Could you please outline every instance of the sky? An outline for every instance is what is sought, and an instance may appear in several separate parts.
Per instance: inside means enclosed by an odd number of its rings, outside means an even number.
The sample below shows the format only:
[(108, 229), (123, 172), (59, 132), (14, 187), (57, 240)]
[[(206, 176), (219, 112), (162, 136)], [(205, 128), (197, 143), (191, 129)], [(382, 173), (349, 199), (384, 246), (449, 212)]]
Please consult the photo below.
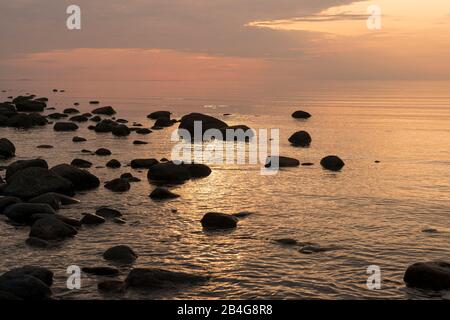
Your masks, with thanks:
[[(190, 80), (229, 80), (236, 81), (269, 80), (283, 82), (319, 80), (450, 80), (450, 0), (388, 0), (366, 1), (328, 0), (183, 0), (15, 0), (0, 2), (0, 79)], [(67, 7), (74, 4), (81, 8), (81, 30), (67, 30)], [(381, 29), (368, 29), (367, 22), (374, 4), (381, 10)]]

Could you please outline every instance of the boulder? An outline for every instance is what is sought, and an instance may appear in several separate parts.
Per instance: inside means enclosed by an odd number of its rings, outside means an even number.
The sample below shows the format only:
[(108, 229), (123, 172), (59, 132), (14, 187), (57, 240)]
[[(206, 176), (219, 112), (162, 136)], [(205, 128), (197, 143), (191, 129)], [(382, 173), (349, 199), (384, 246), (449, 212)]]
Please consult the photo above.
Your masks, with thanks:
[(189, 171), (191, 178), (201, 178), (209, 176), (212, 172), (212, 171), (207, 165), (203, 164), (189, 163), (191, 164), (182, 164), (182, 166), (186, 168)]
[(77, 228), (81, 227), (82, 223), (78, 220), (73, 218), (66, 217), (60, 214), (55, 214), (53, 215), (45, 213), (36, 213), (38, 214), (33, 214), (30, 219), (31, 219), (32, 223), (30, 224), (32, 225), (37, 221), (44, 218), (55, 218), (61, 221), (70, 226)]
[(173, 193), (167, 189), (165, 188), (158, 187), (153, 190), (150, 195), (150, 198), (154, 200), (159, 200), (172, 199), (180, 197), (178, 194)]
[(38, 238), (44, 240), (62, 240), (66, 238), (75, 236), (77, 233), (76, 229), (69, 225), (63, 222), (55, 217), (48, 217), (37, 220), (31, 227), (29, 237), (33, 237)]
[(450, 290), (450, 263), (442, 261), (431, 261), (429, 262), (422, 262), (413, 264), (408, 267), (404, 275), (404, 281), (408, 287), (420, 288), (420, 289), (443, 290)]
[(51, 286), (53, 283), (53, 272), (43, 267), (27, 265), (28, 266), (18, 267), (10, 270), (6, 272), (0, 276), (0, 281), (7, 279), (20, 278), (26, 276), (32, 276), (44, 282), (47, 286)]
[(120, 124), (115, 126), (112, 128), (112, 134), (116, 136), (128, 136), (131, 132), (129, 128), (125, 125), (124, 124)]
[(79, 127), (75, 123), (69, 122), (56, 122), (53, 128), (56, 131), (61, 132), (72, 131), (76, 131)]
[(81, 159), (75, 158), (77, 159), (72, 160), (71, 165), (80, 168), (90, 168), (92, 165), (92, 163), (86, 160), (82, 159)]
[(147, 135), (145, 134), (150, 134), (152, 131), (150, 129), (146, 128), (140, 128), (136, 130), (136, 133), (138, 134)]
[(28, 114), (28, 116), (31, 120), (33, 126), (44, 126), (49, 123), (48, 122), (47, 119), (43, 116), (37, 113), (32, 113)]
[(91, 114), (102, 115), (106, 115), (111, 116), (117, 113), (116, 112), (111, 106), (106, 106), (104, 107), (103, 107), (92, 110)]
[(130, 189), (130, 185), (128, 181), (124, 179), (118, 178), (105, 183), (105, 188), (114, 192), (125, 192), (129, 190)]
[(31, 167), (19, 171), (12, 175), (9, 180), (4, 192), (5, 195), (14, 196), (24, 199), (28, 199), (50, 192), (54, 192), (72, 196), (74, 193), (74, 186), (71, 181), (62, 177), (58, 174), (44, 168)]
[(103, 119), (101, 117), (97, 115), (98, 116), (93, 116), (90, 120), (94, 122), (99, 122)]
[(134, 262), (137, 258), (138, 256), (129, 246), (123, 245), (119, 245), (110, 248), (103, 253), (103, 258), (106, 260), (112, 261), (120, 263), (130, 264)]
[(83, 115), (77, 115), (72, 117), (68, 120), (75, 122), (82, 123), (82, 122), (86, 122), (90, 119), (89, 118)]
[(162, 181), (172, 183), (181, 183), (191, 178), (191, 175), (189, 171), (186, 166), (174, 164), (173, 162), (167, 162), (163, 163), (159, 163), (152, 166), (149, 169), (147, 176), (149, 180), (158, 181)]
[(13, 204), (20, 203), (22, 202), (22, 200), (16, 197), (8, 196), (0, 196), (0, 214), (3, 214), (4, 210), (9, 206)]
[(292, 115), (293, 118), (300, 119), (307, 119), (311, 117), (311, 114), (305, 111), (299, 110), (297, 111), (295, 111)]
[(33, 198), (28, 201), (28, 203), (41, 203), (50, 205), (54, 210), (59, 210), (61, 206), (61, 200), (57, 197), (49, 195), (49, 193), (42, 195)]
[(29, 202), (38, 203), (49, 203), (55, 201), (52, 199), (54, 199), (63, 205), (69, 205), (76, 204), (80, 202), (79, 200), (65, 195), (53, 192), (49, 192), (36, 197), (31, 199)]
[(68, 180), (72, 183), (74, 188), (79, 191), (83, 190), (87, 190), (96, 188), (100, 185), (100, 181), (97, 177), (86, 170), (80, 169), (71, 165), (67, 164), (62, 164), (52, 167), (50, 171)]
[(58, 120), (65, 118), (69, 117), (68, 116), (67, 114), (59, 113), (52, 113), (47, 116), (47, 117), (51, 119)]
[(81, 223), (87, 225), (94, 225), (101, 224), (105, 222), (105, 219), (102, 217), (95, 214), (87, 213), (85, 215), (84, 213), (82, 220), (81, 218)]
[(40, 213), (44, 213), (53, 215), (57, 213), (55, 211), (50, 205), (43, 203), (17, 203), (9, 206), (4, 210), (4, 215), (9, 219), (17, 223), (24, 224), (29, 224), (32, 222), (31, 217), (34, 214)]
[(83, 142), (87, 141), (85, 138), (77, 136), (76, 136), (72, 138), (72, 141), (75, 142)]
[(139, 182), (142, 180), (138, 178), (133, 176), (131, 173), (125, 173), (121, 175), (120, 178), (124, 179), (131, 183), (132, 182)]
[(294, 158), (287, 157), (281, 156), (271, 156), (267, 157), (265, 166), (266, 168), (275, 167), (278, 161), (278, 167), (297, 167), (300, 165), (300, 161)]
[[(202, 141), (203, 135), (206, 130), (212, 129), (216, 129), (220, 130), (229, 126), (226, 123), (214, 117), (199, 113), (193, 113), (186, 115), (181, 118), (180, 124), (178, 130), (183, 129), (190, 133), (191, 140), (197, 139)], [(194, 123), (201, 123), (201, 129), (202, 137), (194, 137)], [(181, 131), (180, 133), (183, 137), (184, 136)]]
[(24, 275), (24, 276), (12, 278), (8, 278), (0, 281), (0, 291), (4, 291), (9, 293), (21, 299), (26, 300), (45, 300), (49, 298), (52, 293), (50, 288), (43, 282), (37, 278), (33, 276), (28, 275)]
[(308, 132), (304, 131), (299, 131), (293, 134), (292, 134), (289, 140), (290, 143), (295, 146), (306, 147), (310, 145), (312, 140), (312, 139)]
[(15, 102), (15, 105), (18, 112), (43, 112), (46, 107), (46, 103), (41, 101), (31, 100), (25, 100), (21, 101)]
[(28, 129), (34, 126), (34, 123), (32, 118), (27, 114), (20, 113), (22, 114), (19, 114), (15, 115), (8, 119), (7, 124), (8, 127), (11, 127), (23, 129)]
[(121, 163), (117, 160), (116, 159), (112, 159), (106, 163), (106, 167), (111, 168), (119, 168), (121, 167)]
[(102, 156), (108, 156), (112, 154), (111, 151), (105, 148), (100, 148), (95, 151), (96, 156), (97, 155)]
[(164, 128), (165, 127), (169, 127), (173, 125), (175, 123), (169, 118), (159, 118), (155, 121), (154, 126), (156, 127), (160, 127)]
[(151, 158), (149, 159), (136, 159), (132, 160), (130, 164), (133, 169), (148, 169), (155, 165), (159, 163), (158, 160), (154, 159), (155, 158)]
[(159, 289), (169, 287), (176, 285), (196, 284), (206, 282), (209, 278), (209, 277), (201, 275), (166, 270), (155, 268), (136, 268), (131, 270), (125, 281), (127, 286), (132, 288), (151, 289)]
[(112, 120), (108, 119), (106, 119), (99, 121), (95, 126), (95, 132), (102, 133), (112, 132), (113, 130), (118, 124)]
[(11, 141), (6, 138), (0, 138), (0, 157), (6, 159), (14, 157), (16, 149), (14, 145)]
[(330, 155), (331, 156), (324, 157), (321, 161), (320, 163), (323, 168), (329, 170), (334, 171), (338, 171), (342, 169), (345, 165), (345, 164), (338, 156)]
[(63, 113), (66, 114), (76, 114), (81, 112), (78, 109), (74, 108), (67, 108), (63, 110)]
[(203, 228), (210, 230), (221, 229), (229, 229), (236, 228), (237, 226), (238, 219), (235, 217), (231, 215), (222, 213), (214, 212), (209, 212), (205, 214), (201, 220), (201, 225), (202, 223)]
[(6, 173), (5, 175), (6, 181), (9, 181), (12, 176), (17, 172), (24, 169), (33, 167), (37, 167), (41, 168), (48, 169), (48, 163), (43, 159), (31, 159), (29, 160), (19, 160), (12, 163), (7, 167)]
[(227, 141), (248, 141), (254, 137), (255, 135), (254, 131), (249, 127), (245, 125), (237, 125), (233, 126), (230, 126), (222, 128), (221, 131), (222, 135), (221, 136), (216, 138), (222, 138), (222, 140)]
[(172, 112), (166, 111), (155, 111), (157, 112), (153, 112), (148, 115), (147, 114), (147, 118), (151, 119), (156, 120), (160, 118), (165, 118), (170, 119), (171, 113)]

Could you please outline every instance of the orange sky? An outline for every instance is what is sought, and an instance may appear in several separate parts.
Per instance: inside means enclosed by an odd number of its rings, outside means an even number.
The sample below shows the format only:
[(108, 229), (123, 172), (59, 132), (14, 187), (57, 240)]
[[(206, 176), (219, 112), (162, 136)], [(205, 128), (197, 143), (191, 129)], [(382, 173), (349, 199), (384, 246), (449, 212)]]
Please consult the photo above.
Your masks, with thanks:
[[(325, 0), (322, 5), (300, 0), (282, 0), (277, 3), (265, 0), (217, 1), (198, 0), (165, 2), (161, 0), (131, 0), (125, 5), (115, 0), (105, 1), (103, 8), (87, 1), (79, 0), (83, 18), (81, 31), (68, 31), (65, 27), (65, 1), (57, 4), (48, 0), (41, 0), (48, 12), (44, 12), (32, 0), (18, 0), (12, 4), (1, 3), (0, 8), (7, 14), (0, 25), (4, 31), (0, 36), (0, 42), (9, 44), (1, 54), (0, 71), (2, 78), (124, 79), (137, 80), (231, 80), (272, 79), (288, 81), (310, 79), (405, 79), (409, 80), (450, 79), (450, 0), (393, 0), (365, 1)], [(377, 4), (382, 11), (381, 30), (367, 30), (367, 7)]]

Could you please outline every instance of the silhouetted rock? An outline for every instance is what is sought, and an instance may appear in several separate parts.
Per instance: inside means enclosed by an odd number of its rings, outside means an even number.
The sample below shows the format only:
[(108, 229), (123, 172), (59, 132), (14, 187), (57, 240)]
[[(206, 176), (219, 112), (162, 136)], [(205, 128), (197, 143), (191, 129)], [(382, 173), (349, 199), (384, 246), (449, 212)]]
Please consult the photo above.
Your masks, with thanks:
[(301, 163), (296, 159), (288, 157), (281, 156), (275, 157), (277, 156), (269, 156), (268, 158), (267, 156), (265, 167), (268, 168), (272, 167), (276, 167), (277, 161), (279, 167), (298, 167)]
[(95, 131), (99, 133), (103, 133), (112, 132), (113, 130), (118, 124), (112, 120), (108, 119), (104, 119), (97, 123), (95, 127)]
[(77, 233), (76, 229), (63, 222), (55, 217), (47, 217), (42, 219), (37, 220), (31, 227), (29, 237), (34, 237), (45, 240), (63, 240), (67, 238), (75, 236)]
[(159, 163), (152, 166), (149, 169), (147, 176), (149, 180), (169, 182), (170, 183), (181, 183), (191, 178), (191, 175), (189, 171), (185, 166), (181, 165), (177, 165), (172, 162), (168, 162), (164, 163)]
[(25, 276), (3, 279), (5, 280), (0, 280), (0, 291), (4, 291), (9, 293), (24, 300), (44, 300), (49, 298), (52, 293), (50, 288), (43, 282), (37, 278), (33, 276), (27, 275), (23, 275)]
[(225, 141), (250, 141), (255, 135), (254, 131), (249, 127), (245, 125), (234, 125), (236, 126), (231, 126), (225, 127), (220, 130), (222, 135), (215, 138), (220, 138)]
[(147, 118), (151, 119), (156, 120), (160, 118), (165, 118), (170, 119), (171, 113), (168, 111), (155, 111), (157, 112), (153, 112), (148, 115), (147, 114)]
[(154, 200), (159, 200), (172, 199), (180, 197), (178, 194), (173, 193), (167, 189), (165, 188), (158, 187), (153, 190), (150, 195), (150, 198)]
[(311, 137), (308, 132), (304, 131), (299, 131), (295, 133), (289, 138), (289, 142), (293, 145), (295, 146), (306, 147), (310, 145), (312, 140)]
[(44, 168), (30, 167), (16, 172), (10, 179), (4, 191), (5, 195), (15, 196), (24, 199), (32, 198), (48, 192), (54, 192), (72, 196), (74, 193), (74, 185), (68, 180), (55, 173)]
[(209, 212), (205, 214), (201, 220), (201, 225), (202, 223), (203, 228), (212, 230), (215, 229), (229, 229), (236, 228), (237, 226), (238, 219), (235, 217), (231, 215), (222, 213), (214, 212)]
[(159, 163), (158, 160), (151, 158), (149, 159), (136, 159), (132, 160), (130, 164), (133, 169), (141, 169), (145, 168), (148, 169), (155, 165)]
[(87, 213), (85, 214), (84, 214), (81, 220), (81, 222), (82, 224), (91, 225), (101, 224), (105, 222), (105, 219), (102, 217), (95, 214)]
[(61, 164), (51, 168), (52, 172), (70, 181), (73, 185), (76, 190), (87, 190), (91, 189), (96, 188), (100, 185), (100, 181), (97, 177), (86, 170), (80, 169), (71, 165), (67, 164)]
[(150, 129), (146, 128), (140, 128), (135, 131), (137, 132), (135, 133), (144, 135), (146, 134), (150, 134), (152, 131)]
[(40, 213), (35, 213), (37, 214), (33, 214), (30, 218), (31, 222), (31, 226), (35, 222), (40, 219), (47, 218), (55, 218), (59, 220), (72, 227), (77, 228), (81, 227), (81, 223), (79, 220), (72, 218), (66, 217), (58, 213), (54, 214)]
[(201, 178), (209, 176), (212, 172), (212, 171), (207, 165), (203, 164), (189, 163), (191, 164), (182, 164), (182, 166), (186, 168), (189, 171), (191, 178)]
[(145, 145), (149, 143), (147, 142), (138, 140), (134, 140), (133, 143), (135, 145)]
[(124, 179), (118, 178), (105, 183), (105, 188), (114, 192), (125, 192), (129, 190), (130, 189), (130, 185), (128, 181)]
[(294, 239), (288, 238), (283, 238), (274, 240), (276, 242), (283, 245), (291, 245), (291, 246), (299, 244), (298, 243), (298, 241)]
[(71, 165), (80, 168), (90, 168), (92, 165), (92, 163), (88, 161), (83, 159), (77, 159), (79, 158), (72, 160)]
[(37, 148), (40, 149), (52, 149), (55, 147), (51, 145), (47, 145), (43, 144), (45, 145), (38, 145)]
[(322, 167), (328, 170), (334, 171), (338, 171), (342, 169), (345, 165), (345, 164), (338, 156), (330, 155), (332, 156), (328, 156), (322, 159), (320, 163)]
[(87, 141), (85, 138), (77, 136), (76, 136), (72, 138), (72, 141), (75, 142), (83, 142)]
[(103, 107), (92, 110), (92, 114), (101, 115), (108, 115), (110, 116), (115, 114), (117, 112), (110, 106), (107, 106)]
[(101, 103), (97, 100), (93, 100), (88, 102), (90, 103), (88, 104), (97, 104)]
[(53, 127), (55, 131), (61, 132), (70, 131), (76, 131), (79, 127), (75, 123), (69, 122), (58, 122), (56, 123), (55, 123), (54, 127)]
[(9, 206), (16, 203), (21, 203), (22, 201), (22, 200), (16, 197), (8, 196), (0, 196), (0, 214), (3, 214), (4, 210)]
[(47, 116), (47, 117), (51, 119), (58, 120), (65, 118), (69, 117), (68, 116), (67, 114), (59, 113), (55, 112), (57, 113), (52, 113)]
[(111, 168), (119, 168), (121, 167), (121, 163), (117, 160), (116, 159), (112, 159), (106, 163), (106, 167)]
[(210, 278), (202, 275), (193, 274), (182, 272), (178, 272), (154, 268), (136, 268), (131, 270), (125, 281), (128, 287), (144, 289), (159, 289), (176, 285), (196, 284), (205, 282)]
[(112, 154), (111, 151), (105, 148), (100, 148), (96, 150), (95, 153), (96, 154), (100, 156), (108, 156)]
[[(182, 117), (179, 127), (179, 131), (181, 135), (180, 129), (183, 129), (190, 133), (190, 136), (192, 140), (195, 138), (199, 139), (203, 139), (203, 134), (204, 134), (206, 130), (212, 129), (216, 129), (220, 130), (220, 129), (228, 127), (226, 123), (214, 117), (199, 113), (192, 113)], [(194, 137), (194, 122), (200, 122), (202, 127), (201, 134), (202, 132), (202, 137)]]
[(28, 201), (30, 203), (42, 203), (50, 205), (54, 210), (59, 210), (62, 204), (60, 198), (52, 195), (53, 194), (47, 193), (47, 194), (41, 195), (33, 198)]
[(135, 177), (130, 173), (125, 173), (121, 175), (120, 178), (127, 180), (129, 182), (140, 182), (141, 180), (139, 178)]
[(107, 207), (100, 207), (102, 208), (98, 208), (96, 212), (96, 215), (100, 216), (106, 219), (108, 219), (117, 218), (122, 216), (122, 214), (120, 211)]
[(413, 264), (408, 267), (404, 275), (404, 281), (408, 287), (420, 288), (420, 289), (443, 290), (450, 290), (450, 263), (442, 261), (431, 261), (429, 262), (422, 262)]
[(33, 237), (30, 237), (25, 240), (26, 245), (37, 248), (41, 248), (41, 249), (53, 247), (54, 245), (52, 242), (37, 238)]
[(90, 120), (94, 122), (98, 122), (102, 121), (102, 118), (101, 117), (97, 115), (97, 116), (92, 117)]
[(44, 282), (47, 286), (51, 286), (53, 283), (53, 272), (43, 267), (27, 265), (28, 266), (18, 267), (10, 270), (6, 272), (0, 276), (0, 281), (7, 279), (18, 278), (25, 276), (32, 276)]
[(52, 199), (56, 199), (58, 201), (63, 205), (67, 205), (78, 204), (80, 201), (77, 199), (68, 196), (63, 194), (53, 192), (50, 192), (43, 194), (29, 200), (29, 202), (40, 203), (47, 203), (52, 202)]
[(123, 245), (119, 245), (110, 248), (103, 253), (103, 259), (108, 260), (120, 263), (130, 264), (134, 262), (137, 258), (138, 256), (129, 246)]
[(129, 128), (126, 125), (122, 124), (118, 124), (112, 128), (112, 134), (116, 136), (128, 136), (131, 132)]
[(7, 159), (15, 156), (15, 153), (16, 149), (13, 143), (9, 140), (5, 138), (0, 138), (0, 157)]
[(25, 100), (23, 101), (15, 102), (15, 105), (18, 112), (43, 112), (46, 106), (46, 103), (44, 102), (33, 100)]
[(77, 115), (72, 117), (68, 120), (81, 123), (83, 122), (87, 122), (89, 119), (89, 118), (83, 115)]
[(292, 115), (293, 118), (300, 119), (307, 119), (311, 117), (311, 114), (307, 112), (299, 110), (300, 111), (295, 111)]
[(48, 165), (46, 161), (42, 159), (32, 159), (28, 160), (19, 160), (12, 163), (8, 166), (6, 172), (5, 177), (7, 181), (9, 181), (12, 175), (21, 170), (32, 167), (38, 167), (48, 169)]
[(31, 219), (30, 219), (33, 214), (39, 213), (56, 214), (55, 210), (49, 205), (44, 203), (18, 203), (8, 206), (4, 211), (4, 215), (9, 219), (17, 223), (24, 224), (31, 224)]
[(78, 109), (74, 108), (67, 108), (63, 110), (63, 113), (66, 114), (76, 114), (81, 112)]
[(154, 126), (157, 127), (169, 127), (173, 125), (174, 123), (171, 119), (167, 118), (159, 118), (155, 121)]

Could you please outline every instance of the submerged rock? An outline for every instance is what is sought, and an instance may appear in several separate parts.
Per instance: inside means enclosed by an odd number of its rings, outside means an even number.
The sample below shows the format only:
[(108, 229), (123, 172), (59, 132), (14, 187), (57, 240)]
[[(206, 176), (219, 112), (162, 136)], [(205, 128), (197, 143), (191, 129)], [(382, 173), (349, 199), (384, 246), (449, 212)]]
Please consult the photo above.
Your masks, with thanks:
[(420, 288), (420, 289), (443, 290), (450, 290), (450, 263), (442, 261), (431, 261), (429, 262), (422, 262), (413, 264), (408, 267), (404, 275), (404, 281), (408, 287)]
[(13, 143), (8, 139), (4, 138), (0, 138), (0, 157), (7, 159), (15, 156), (15, 153), (16, 149)]
[(268, 168), (273, 167), (277, 167), (277, 163), (279, 167), (298, 167), (300, 164), (299, 160), (293, 158), (281, 156), (275, 157), (277, 156), (269, 156), (268, 158), (267, 156), (265, 167)]
[(92, 189), (96, 188), (100, 185), (100, 181), (97, 177), (86, 170), (80, 169), (74, 166), (67, 164), (61, 164), (51, 168), (51, 172), (52, 172), (70, 181), (73, 185), (75, 189), (80, 191)]
[(151, 199), (156, 200), (172, 199), (180, 197), (180, 195), (173, 193), (167, 189), (158, 187), (159, 188), (156, 188), (151, 192), (150, 197)]
[(55, 217), (48, 217), (41, 219), (37, 220), (31, 227), (29, 237), (34, 237), (45, 240), (62, 240), (66, 238), (75, 236), (77, 233), (76, 229), (69, 225), (63, 222)]
[(332, 156), (328, 156), (322, 159), (320, 163), (323, 168), (329, 170), (334, 171), (338, 171), (342, 169), (345, 165), (345, 164), (338, 156), (330, 155)]
[(311, 143), (312, 139), (308, 132), (304, 131), (299, 131), (295, 133), (289, 138), (289, 142), (293, 145), (296, 146), (305, 147), (309, 146)]
[(134, 262), (138, 257), (138, 256), (129, 246), (123, 245), (119, 245), (110, 248), (103, 253), (103, 259), (108, 260), (120, 263), (130, 264)]
[(235, 217), (231, 215), (222, 213), (214, 212), (209, 212), (205, 214), (201, 220), (201, 223), (204, 229), (229, 229), (236, 228), (237, 226), (238, 219)]
[(207, 276), (193, 274), (182, 272), (178, 272), (154, 268), (134, 268), (128, 275), (125, 281), (128, 287), (134, 288), (149, 289), (158, 289), (168, 287), (175, 285), (190, 284), (195, 284), (205, 282), (210, 278)]

